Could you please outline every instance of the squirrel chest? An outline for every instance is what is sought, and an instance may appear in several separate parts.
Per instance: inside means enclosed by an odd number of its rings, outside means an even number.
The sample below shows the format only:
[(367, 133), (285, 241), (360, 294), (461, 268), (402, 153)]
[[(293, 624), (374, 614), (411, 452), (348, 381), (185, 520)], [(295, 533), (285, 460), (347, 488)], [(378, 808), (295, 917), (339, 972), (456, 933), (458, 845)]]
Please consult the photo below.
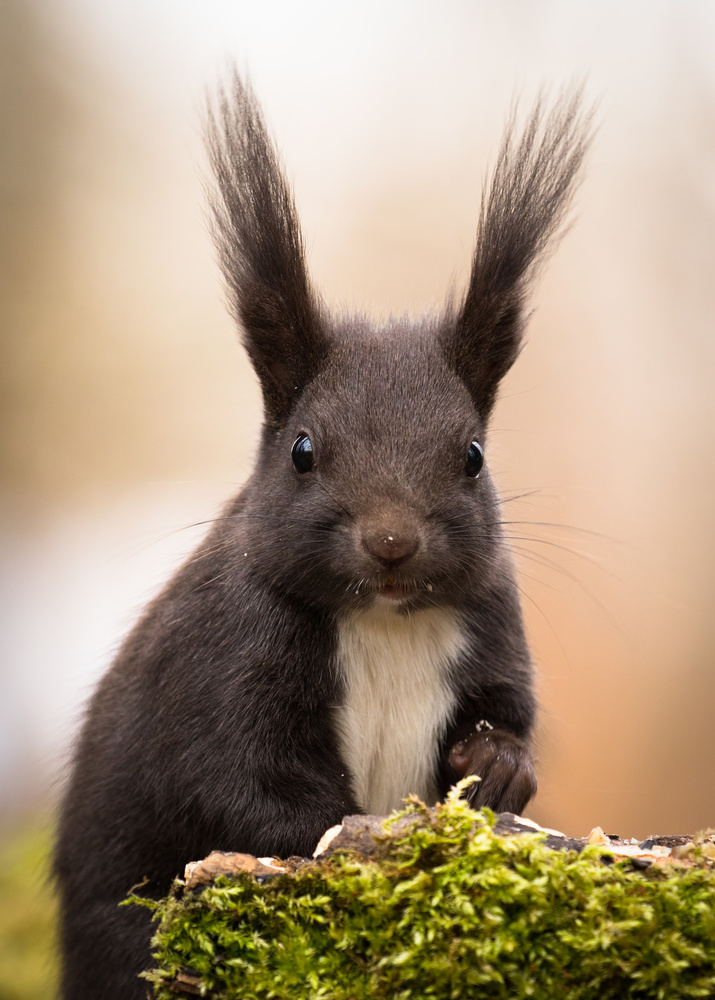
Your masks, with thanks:
[(343, 758), (350, 770), (357, 802), (369, 814), (384, 815), (401, 806), (402, 800), (412, 792), (431, 805), (436, 801), (434, 774), (438, 743), (454, 710), (454, 696), (450, 682), (450, 669), (466, 645), (465, 634), (458, 615), (449, 609), (435, 608), (404, 614), (382, 600), (369, 609), (347, 615), (338, 626), (337, 664), (344, 686), (344, 698), (336, 713), (337, 731)]

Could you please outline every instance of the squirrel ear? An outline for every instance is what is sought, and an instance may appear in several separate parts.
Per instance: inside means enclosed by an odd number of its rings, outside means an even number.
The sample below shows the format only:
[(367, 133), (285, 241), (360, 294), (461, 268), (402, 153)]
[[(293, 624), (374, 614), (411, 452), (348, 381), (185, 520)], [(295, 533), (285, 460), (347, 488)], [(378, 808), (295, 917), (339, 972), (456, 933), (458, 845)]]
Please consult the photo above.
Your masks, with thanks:
[(591, 112), (582, 113), (581, 91), (561, 97), (548, 113), (544, 113), (543, 100), (539, 97), (520, 135), (516, 136), (515, 113), (511, 116), (489, 183), (483, 192), (477, 237), (468, 289), (462, 304), (453, 317), (443, 337), (444, 351), (467, 385), (480, 410), (487, 416), (495, 401), (498, 385), (519, 354), (525, 321), (524, 313), (529, 284), (563, 223), (591, 137)]
[(321, 327), (318, 304), (313, 296), (305, 267), (303, 243), (294, 201), (267, 132), (261, 111), (251, 89), (235, 72), (229, 92), (222, 90), (215, 105), (209, 111), (206, 132), (208, 152), (216, 183), (210, 199), (212, 229), (220, 262), (228, 287), (231, 310), (243, 331), (243, 341), (262, 386), (267, 425), (282, 427), (299, 395), (323, 364), (329, 345)]

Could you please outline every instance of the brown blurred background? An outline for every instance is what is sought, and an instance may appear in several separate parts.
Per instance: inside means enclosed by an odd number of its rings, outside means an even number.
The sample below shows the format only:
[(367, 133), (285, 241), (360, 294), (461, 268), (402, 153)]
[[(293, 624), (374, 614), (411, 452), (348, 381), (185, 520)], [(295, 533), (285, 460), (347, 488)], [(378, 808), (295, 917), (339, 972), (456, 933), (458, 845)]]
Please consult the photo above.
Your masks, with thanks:
[(504, 386), (487, 455), (505, 493), (529, 493), (508, 505), (541, 693), (540, 792), (529, 814), (576, 836), (598, 824), (621, 836), (690, 832), (715, 823), (715, 511), (715, 396), (715, 8), (706, 0), (583, 0), (362, 0), (358, 3), (202, 0), (4, 0), (0, 6), (1, 396), (3, 656), (0, 680), (0, 819), (55, 796), (82, 704), (138, 610), (205, 530), (202, 525), (249, 473), (260, 416), (256, 385), (222, 305), (221, 286), (204, 226), (200, 129), (204, 93), (233, 59), (250, 73), (295, 185), (313, 276), (328, 300), (380, 313), (431, 308), (464, 282), (474, 235), (481, 184), (515, 93), (527, 105), (541, 85), (553, 88), (585, 76), (601, 125), (571, 227), (537, 291), (528, 345)]

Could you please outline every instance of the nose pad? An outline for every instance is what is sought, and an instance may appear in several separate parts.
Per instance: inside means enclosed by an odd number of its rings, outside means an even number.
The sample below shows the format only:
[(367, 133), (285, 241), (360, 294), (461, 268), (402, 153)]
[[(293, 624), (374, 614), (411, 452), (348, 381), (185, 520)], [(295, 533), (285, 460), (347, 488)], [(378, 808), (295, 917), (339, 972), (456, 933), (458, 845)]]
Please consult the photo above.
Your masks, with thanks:
[(363, 532), (362, 539), (364, 548), (374, 557), (386, 566), (395, 567), (405, 562), (413, 556), (419, 547), (419, 538), (415, 530), (409, 530), (369, 529)]

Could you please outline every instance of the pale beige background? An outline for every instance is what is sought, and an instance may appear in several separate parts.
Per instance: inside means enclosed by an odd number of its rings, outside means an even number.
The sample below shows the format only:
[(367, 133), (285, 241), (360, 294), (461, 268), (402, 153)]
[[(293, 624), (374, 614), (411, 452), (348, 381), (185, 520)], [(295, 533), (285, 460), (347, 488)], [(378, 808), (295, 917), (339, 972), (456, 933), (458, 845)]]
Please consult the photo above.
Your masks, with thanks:
[(249, 472), (260, 415), (256, 386), (221, 303), (222, 291), (204, 228), (200, 128), (203, 94), (232, 58), (250, 71), (295, 185), (314, 277), (329, 301), (382, 313), (433, 307), (464, 281), (475, 229), (480, 186), (512, 99), (585, 76), (602, 121), (571, 228), (537, 291), (528, 345), (506, 381), (488, 456), (506, 494), (530, 492), (504, 509), (511, 519), (543, 705), (539, 745), (541, 790), (530, 815), (578, 835), (597, 823), (621, 835), (689, 831), (715, 824), (714, 434), (715, 8), (708, 1), (546, 0), (363, 0), (359, 3), (189, 0), (6, 0), (0, 9), (2, 409), (3, 606), (0, 708), (0, 813), (54, 793), (80, 706), (136, 612), (205, 529), (201, 526)]

